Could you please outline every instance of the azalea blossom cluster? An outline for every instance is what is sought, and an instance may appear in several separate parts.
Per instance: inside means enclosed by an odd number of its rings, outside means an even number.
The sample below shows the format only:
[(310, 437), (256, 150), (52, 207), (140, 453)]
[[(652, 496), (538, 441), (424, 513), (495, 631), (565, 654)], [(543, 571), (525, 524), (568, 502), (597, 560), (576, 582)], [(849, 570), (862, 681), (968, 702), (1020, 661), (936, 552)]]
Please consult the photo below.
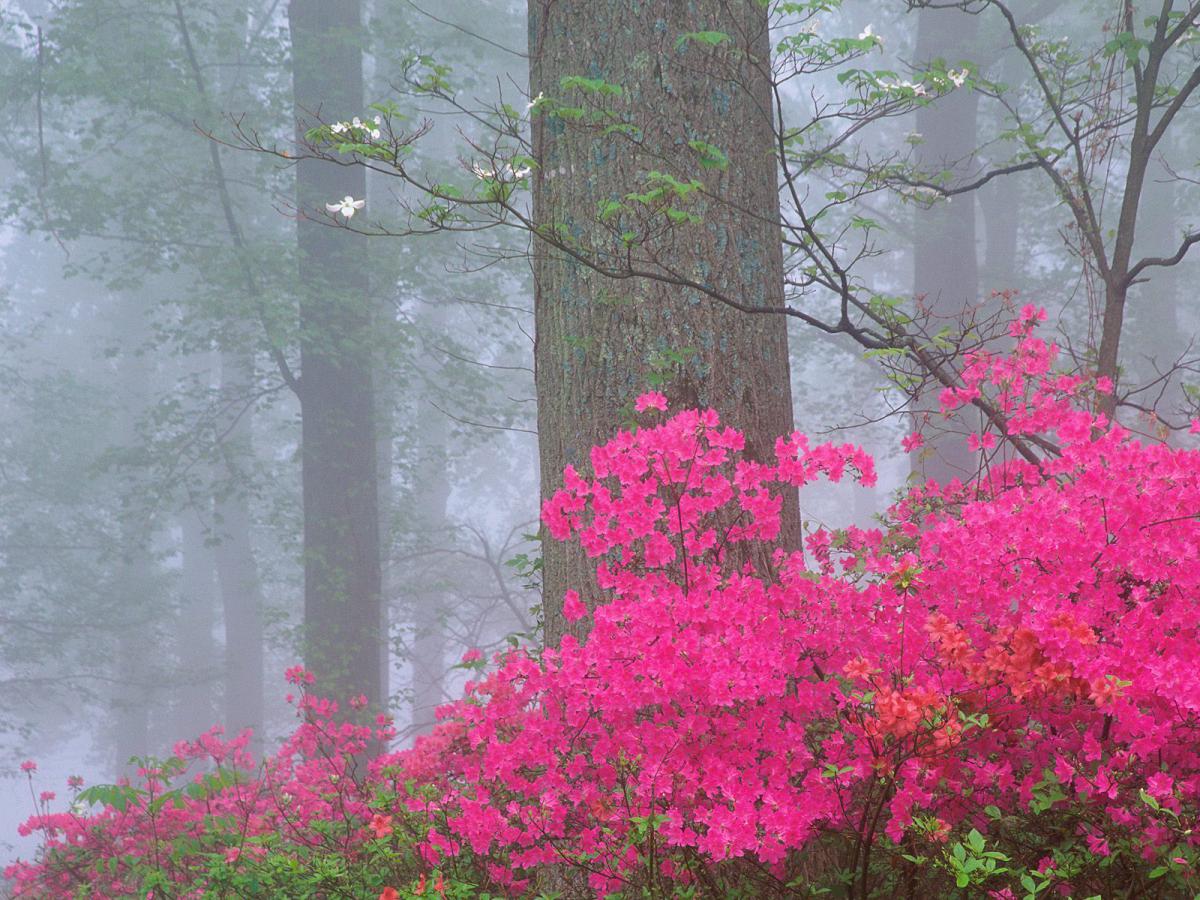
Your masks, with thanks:
[[(598, 897), (617, 892), (718, 896), (734, 882), (743, 895), (802, 893), (819, 883), (824, 858), (832, 883), (850, 876), (863, 896), (903, 884), (935, 897), (974, 885), (980, 896), (1011, 897), (1050, 887), (1064, 895), (1198, 891), (1200, 790), (1200, 452), (1140, 441), (1089, 411), (1090, 398), (1112, 386), (1053, 371), (1058, 349), (1035, 334), (1041, 312), (1028, 306), (1013, 325), (1014, 351), (967, 357), (961, 384), (942, 393), (944, 410), (983, 400), (997, 413), (973, 445), (992, 460), (972, 483), (925, 484), (901, 496), (881, 529), (811, 530), (804, 549), (777, 546), (784, 495), (818, 479), (874, 481), (872, 458), (852, 445), (814, 444), (798, 433), (780, 437), (769, 460), (747, 458), (743, 436), (710, 410), (669, 411), (663, 395), (647, 393), (634, 404), (644, 424), (592, 450), (587, 473), (568, 468), (562, 489), (544, 503), (541, 517), (552, 539), (576, 541), (595, 562), (595, 580), (562, 598), (565, 617), (590, 623), (587, 640), (464, 660), (481, 673), (414, 748), (374, 758), (367, 773), (354, 773), (346, 755), (320, 752), (334, 719), (298, 674), (307, 723), (260, 778), (227, 786), (203, 801), (252, 810), (251, 836), (335, 822), (352, 860), (382, 840), (412, 852), (412, 873), (519, 897), (562, 868), (575, 868)], [(146, 802), (140, 818), (108, 807), (93, 815), (41, 815), (26, 825), (48, 833), (50, 851), (8, 874), (46, 896), (69, 896), (74, 861), (147, 850)], [(168, 821), (178, 835), (201, 828), (200, 802), (187, 799)], [(299, 826), (271, 811), (285, 789)], [(1004, 450), (1018, 440), (1044, 451), (1035, 461)]]
[[(1018, 347), (1011, 355), (976, 353), (967, 359), (963, 383), (941, 397), (947, 411), (985, 395), (1003, 412), (1004, 437), (1039, 436), (1057, 449), (1038, 464), (1019, 459), (996, 465), (975, 485), (922, 486), (895, 505), (889, 530), (815, 531), (807, 541), (817, 572), (798, 553), (776, 550), (768, 567), (756, 567), (744, 546), (775, 540), (783, 491), (850, 472), (870, 484), (871, 460), (857, 447), (811, 444), (798, 433), (779, 440), (773, 464), (739, 458), (744, 439), (710, 411), (686, 411), (592, 450), (590, 478), (567, 469), (563, 489), (543, 506), (543, 521), (555, 539), (575, 539), (597, 563), (597, 595), (567, 594), (564, 612), (594, 621), (586, 644), (568, 638), (539, 657), (514, 652), (445, 713), (438, 734), (388, 762), (442, 788), (436, 799), (421, 801), (439, 835), (425, 850), (436, 858), (464, 851), (505, 860), (513, 877), (567, 858), (588, 869), (598, 896), (646, 876), (648, 843), (637, 823), (654, 822), (659, 876), (693, 881), (714, 861), (753, 857), (784, 882), (808, 843), (834, 832), (856, 846), (948, 835), (953, 828), (989, 829), (989, 813), (1071, 808), (1067, 837), (1102, 858), (1118, 843), (1189, 873), (1197, 839), (1192, 832), (1200, 789), (1200, 671), (1195, 664), (1200, 605), (1200, 453), (1144, 443), (1086, 411), (1089, 392), (1112, 387), (1052, 372), (1058, 349), (1033, 334), (1042, 312), (1027, 306), (1012, 329)], [(648, 395), (637, 406), (662, 409), (662, 397)], [(975, 446), (993, 446), (998, 436), (987, 432)]]
[[(289, 696), (302, 722), (274, 755), (258, 766), (246, 749), (251, 737), (249, 730), (227, 741), (218, 726), (195, 740), (176, 743), (172, 759), (143, 764), (135, 781), (81, 791), (82, 779), (68, 779), (73, 799), (67, 810), (52, 813), (46, 804), (19, 828), (22, 835), (41, 832), (43, 845), (38, 864), (16, 863), (4, 870), (18, 897), (76, 897), (84, 886), (95, 897), (144, 896), (148, 880), (161, 886), (168, 896), (201, 896), (216, 884), (228, 884), (241, 871), (259, 864), (278, 848), (331, 846), (341, 852), (380, 836), (379, 817), (372, 807), (372, 790), (357, 768), (368, 747), (389, 741), (395, 733), (388, 718), (379, 715), (373, 725), (342, 722), (336, 703), (311, 695), (312, 674), (298, 666), (288, 670), (287, 679), (302, 691), (298, 697)], [(31, 778), (37, 767), (31, 760), (21, 767)], [(161, 862), (155, 871), (146, 872), (149, 861)]]

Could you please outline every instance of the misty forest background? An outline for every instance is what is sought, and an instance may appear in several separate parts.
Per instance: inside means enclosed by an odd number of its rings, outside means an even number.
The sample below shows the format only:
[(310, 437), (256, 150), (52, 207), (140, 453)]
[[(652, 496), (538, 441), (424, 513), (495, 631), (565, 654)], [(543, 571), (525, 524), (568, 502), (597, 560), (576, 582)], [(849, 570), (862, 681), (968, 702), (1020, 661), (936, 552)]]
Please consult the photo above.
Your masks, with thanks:
[[(0, 856), (16, 855), (15, 825), (29, 813), (16, 762), (35, 755), (47, 783), (78, 773), (91, 783), (119, 778), (133, 757), (169, 753), (173, 742), (222, 722), (232, 731), (251, 726), (262, 750), (293, 727), (282, 671), (303, 658), (394, 714), (404, 741), (432, 727), (435, 707), (456, 695), (463, 652), (543, 639), (538, 531), (539, 462), (571, 455), (534, 378), (535, 276), (544, 298), (572, 289), (554, 280), (527, 229), (464, 219), (459, 227), (412, 228), (438, 217), (387, 169), (303, 157), (306, 128), (384, 111), (386, 140), (408, 128), (407, 169), (425, 183), (469, 191), (499, 171), (494, 120), (537, 122), (536, 80), (557, 84), (593, 35), (531, 61), (526, 4), (509, 0), (260, 0), (59, 0), (0, 0), (0, 760)], [(1097, 364), (1107, 290), (1061, 190), (1029, 165), (946, 199), (924, 183), (966, 182), (1019, 156), (1009, 109), (982, 84), (985, 77), (1036, 107), (1031, 70), (990, 17), (851, 0), (814, 18), (779, 24), (773, 42), (802, 27), (859, 41), (855, 65), (904, 73), (942, 57), (944, 73), (969, 60), (975, 83), (929, 102), (910, 93), (849, 129), (849, 113), (815, 130), (849, 131), (838, 161), (797, 167), (787, 189), (869, 234), (855, 255), (854, 282), (885, 307), (919, 310), (929, 335), (959, 351), (960, 313), (990, 317), (1007, 302), (1046, 306), (1054, 334), (1081, 368)], [(911, 454), (900, 445), (937, 396), (889, 350), (790, 316), (786, 329), (790, 384), (755, 384), (748, 405), (788, 402), (798, 430), (862, 444), (877, 457), (879, 486), (804, 489), (804, 526), (868, 524), (912, 476), (966, 477), (977, 462), (954, 427)], [(1120, 348), (1123, 423), (1156, 439), (1186, 440), (1197, 315), (1195, 258), (1182, 257), (1132, 280)], [(622, 378), (597, 389), (597, 428), (622, 426), (618, 403), (684, 376), (702, 352), (723, 353), (718, 331), (705, 349), (631, 332), (584, 334), (542, 323), (538, 350), (598, 360)], [(1170, 256), (1197, 220), (1200, 129), (1189, 105), (1150, 155), (1132, 256)], [(1009, 5), (1063, 47), (1105, 47), (1127, 3), (1019, 1)], [(1098, 185), (1120, 185), (1130, 171), (1120, 46), (1091, 74), (1112, 118), (1089, 169)], [(835, 67), (816, 67), (778, 85), (779, 113), (804, 116), (850, 90)], [(786, 298), (821, 321), (837, 322), (840, 299), (796, 262)], [(698, 140), (703, 167), (740, 172), (736, 153)], [(585, 395), (555, 394), (554, 416), (582, 415)], [(366, 200), (353, 219), (322, 209), (346, 196)], [(624, 280), (611, 289), (651, 304), (658, 295)], [(527, 203), (528, 183), (513, 169), (512, 205)], [(599, 1), (587, 15), (599, 30), (612, 3)], [(562, 184), (595, 174), (549, 167)], [(334, 600), (376, 598), (351, 614)], [(894, 164), (890, 183), (861, 174)], [(649, 11), (635, 29), (653, 35), (657, 20)]]

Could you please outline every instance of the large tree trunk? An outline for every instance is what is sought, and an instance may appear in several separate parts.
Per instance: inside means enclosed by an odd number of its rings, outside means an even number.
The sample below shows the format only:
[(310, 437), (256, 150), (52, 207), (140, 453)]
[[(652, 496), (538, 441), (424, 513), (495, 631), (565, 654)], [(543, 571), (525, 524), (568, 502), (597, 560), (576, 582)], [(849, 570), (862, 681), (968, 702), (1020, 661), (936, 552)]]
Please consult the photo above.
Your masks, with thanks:
[[(320, 680), (320, 689), (342, 700), (364, 694), (371, 706), (378, 709), (386, 696), (381, 658), (381, 579), (372, 375), (371, 308), (362, 239), (348, 231), (327, 226), (324, 205), (348, 195), (361, 200), (365, 195), (365, 169), (306, 159), (297, 164), (298, 243), (301, 292), (301, 377), (306, 663)], [(347, 0), (294, 0), (289, 4), (297, 141), (303, 144), (305, 131), (319, 118), (327, 122), (362, 114), (361, 4)]]
[[(975, 194), (968, 193), (917, 211), (914, 217), (914, 293), (929, 314), (933, 333), (948, 325), (957, 333), (964, 312), (979, 299), (979, 269), (977, 264)], [(928, 175), (947, 171), (961, 176), (977, 146), (978, 95), (973, 90), (959, 89), (916, 111), (916, 130), (921, 136), (916, 155), (917, 166)], [(958, 60), (973, 58), (980, 17), (951, 10), (923, 9), (919, 12), (916, 63), (921, 67), (940, 57), (953, 66)], [(971, 475), (977, 467), (977, 459), (967, 450), (965, 433), (973, 424), (960, 415), (945, 423), (948, 430), (933, 435), (926, 448), (913, 457), (914, 473), (943, 482)]]
[(252, 520), (248, 499), (240, 487), (247, 482), (241, 468), (253, 464), (253, 410), (241, 408), (256, 383), (253, 354), (248, 350), (223, 350), (221, 356), (221, 388), (223, 397), (236, 419), (228, 424), (224, 443), (222, 447), (224, 484), (217, 494), (215, 505), (215, 526), (217, 541), (215, 558), (222, 603), (225, 640), (224, 661), (224, 714), (226, 731), (232, 735), (248, 728), (253, 729), (252, 750), (262, 751), (264, 736), (264, 635), (261, 589), (253, 547)]
[[(635, 0), (601, 0), (589, 4), (534, 0), (529, 5), (530, 91), (575, 106), (589, 101), (560, 87), (566, 75), (602, 79), (623, 89), (613, 106), (622, 120), (640, 129), (635, 138), (577, 125), (562, 117), (533, 116), (534, 218), (538, 228), (562, 230), (581, 242), (612, 246), (596, 215), (600, 204), (643, 189), (650, 171), (704, 180), (707, 195), (692, 208), (703, 220), (653, 240), (647, 249), (665, 267), (756, 306), (782, 306), (783, 279), (769, 66), (770, 47), (766, 9), (752, 0), (703, 0), (655, 5), (653, 14)], [(690, 291), (649, 279), (609, 280), (540, 243), (535, 245), (536, 371), (542, 495), (554, 493), (567, 463), (586, 470), (590, 447), (611, 437), (627, 416), (633, 399), (648, 388), (665, 351), (683, 352), (687, 359), (669, 366), (664, 390), (675, 409), (691, 406), (711, 407), (746, 434), (749, 455), (772, 458), (775, 437), (792, 430), (792, 400), (784, 318), (745, 314)], [(547, 540), (543, 546), (546, 641), (553, 646), (567, 631), (581, 636), (587, 618), (570, 626), (560, 614), (563, 592), (573, 586), (594, 602), (593, 565), (576, 546)], [(688, 142), (712, 144), (728, 157), (728, 167), (700, 168)], [(798, 501), (788, 497), (782, 541), (798, 547), (800, 534)], [(731, 41), (716, 48), (680, 37), (699, 30), (726, 32)]]

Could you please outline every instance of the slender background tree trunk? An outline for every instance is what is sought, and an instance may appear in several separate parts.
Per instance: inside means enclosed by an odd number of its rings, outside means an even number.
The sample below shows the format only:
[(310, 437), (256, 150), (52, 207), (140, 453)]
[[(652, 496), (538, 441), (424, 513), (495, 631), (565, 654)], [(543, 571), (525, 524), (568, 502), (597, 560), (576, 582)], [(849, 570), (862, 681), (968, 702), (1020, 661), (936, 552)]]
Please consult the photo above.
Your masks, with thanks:
[(237, 488), (246, 482), (241, 472), (242, 467), (253, 464), (253, 409), (242, 409), (237, 399), (246, 397), (256, 384), (253, 354), (248, 350), (226, 350), (221, 353), (221, 391), (238, 419), (231, 421), (222, 447), (224, 484), (215, 499), (216, 563), (222, 603), (225, 640), (224, 663), (224, 701), (225, 727), (230, 735), (236, 734), (247, 728), (253, 729), (252, 750), (262, 751), (264, 736), (264, 634), (261, 587), (254, 552), (251, 511), (248, 497)]
[[(118, 655), (112, 704), (114, 711), (116, 767), (122, 775), (134, 775), (138, 766), (130, 764), (130, 758), (147, 756), (159, 748), (152, 746), (151, 713), (155, 706), (155, 659), (146, 649), (157, 645), (156, 622), (162, 598), (153, 548), (157, 522), (138, 510), (132, 494), (125, 491), (115, 512), (119, 522), (120, 554), (110, 589), (114, 619), (119, 624)], [(115, 445), (128, 453), (138, 446), (140, 420), (150, 402), (149, 390), (154, 381), (154, 367), (143, 345), (147, 337), (146, 317), (148, 302), (146, 296), (135, 291), (114, 298), (115, 321), (114, 336), (120, 347), (115, 381), (119, 392)]]
[[(444, 687), (446, 645), (447, 583), (450, 579), (444, 569), (448, 557), (436, 556), (418, 563), (417, 589), (411, 593), (413, 636), (411, 657), (412, 683), (412, 725), (414, 733), (428, 732), (435, 723), (435, 709), (447, 700)], [(448, 466), (449, 423), (445, 414), (431, 404), (437, 395), (430, 384), (438, 364), (432, 353), (425, 352), (422, 362), (427, 387), (421, 401), (413, 503), (414, 522), (417, 530), (416, 547), (430, 549), (447, 545), (449, 541), (447, 510), (451, 488)], [(438, 344), (446, 326), (446, 310), (435, 305), (422, 315), (422, 330), (429, 345)]]
[[(1134, 287), (1135, 302), (1129, 327), (1131, 349), (1127, 351), (1134, 384), (1153, 385), (1182, 357), (1195, 355), (1195, 346), (1188, 353), (1189, 333), (1183, 320), (1180, 300), (1186, 292), (1186, 272), (1181, 266), (1151, 269), (1143, 282)], [(1136, 252), (1140, 256), (1153, 256), (1178, 243), (1181, 232), (1182, 217), (1177, 203), (1178, 193), (1174, 177), (1158, 160), (1151, 166), (1145, 190), (1146, 212)], [(1178, 375), (1133, 397), (1133, 401), (1154, 413), (1143, 413), (1139, 427), (1166, 440), (1171, 436), (1150, 418), (1156, 414), (1167, 420), (1179, 421), (1178, 415), (1186, 403)]]
[[(975, 193), (956, 196), (951, 201), (939, 200), (930, 209), (918, 209), (914, 216), (914, 294), (930, 315), (930, 328), (935, 332), (948, 325), (957, 334), (964, 311), (979, 300), (979, 267), (977, 262)], [(916, 112), (916, 131), (920, 136), (916, 154), (917, 165), (929, 177), (948, 171), (957, 177), (964, 174), (977, 144), (978, 95), (973, 90), (959, 89)], [(923, 9), (918, 13), (917, 66), (923, 66), (940, 57), (953, 67), (959, 60), (975, 58), (978, 17), (940, 9)], [(917, 475), (944, 483), (955, 478), (965, 479), (977, 468), (977, 458), (967, 450), (965, 433), (972, 428), (967, 417), (957, 416), (944, 423), (948, 430), (940, 433), (935, 430), (925, 448), (913, 455), (913, 470)]]
[(173, 731), (179, 738), (192, 738), (210, 729), (218, 720), (215, 699), (219, 682), (219, 655), (214, 637), (216, 621), (216, 584), (212, 550), (207, 544), (203, 516), (207, 518), (206, 510), (184, 509), (178, 518), (181, 531), (181, 568), (179, 586), (179, 615), (177, 621), (178, 657), (182, 681), (178, 696)]
[[(387, 695), (381, 656), (381, 585), (371, 328), (373, 315), (362, 239), (347, 231), (329, 227), (324, 205), (346, 196), (365, 199), (365, 169), (302, 159), (297, 166), (299, 269), (301, 292), (301, 379), (306, 661), (329, 694), (342, 699), (362, 695), (377, 709)], [(292, 0), (289, 7), (298, 142), (318, 118), (327, 122), (363, 115), (361, 4), (347, 0)]]

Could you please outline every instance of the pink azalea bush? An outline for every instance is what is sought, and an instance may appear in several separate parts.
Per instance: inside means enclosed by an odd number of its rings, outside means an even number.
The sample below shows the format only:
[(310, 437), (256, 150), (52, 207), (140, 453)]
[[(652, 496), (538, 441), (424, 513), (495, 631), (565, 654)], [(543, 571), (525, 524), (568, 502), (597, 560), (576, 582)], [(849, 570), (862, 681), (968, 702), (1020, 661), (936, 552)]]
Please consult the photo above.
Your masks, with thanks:
[(296, 873), (291, 851), (300, 848), (317, 856), (342, 857), (341, 870), (360, 869), (355, 880), (381, 886), (394, 865), (379, 865), (385, 853), (370, 826), (377, 805), (360, 760), (371, 745), (394, 736), (390, 721), (380, 715), (373, 726), (337, 720), (337, 705), (308, 693), (313, 676), (297, 666), (286, 677), (302, 690), (295, 703), (301, 722), (279, 750), (259, 767), (246, 751), (250, 732), (225, 741), (220, 728), (175, 746), (170, 760), (142, 760), (138, 782), (84, 788), (81, 778), (68, 780), (73, 802), (68, 810), (53, 813), (46, 804), (20, 828), (23, 836), (39, 830), (45, 839), (38, 864), (17, 863), (6, 870), (18, 897), (310, 896), (290, 889), (310, 881), (313, 888), (331, 888), (346, 880), (311, 868)]
[[(370, 741), (387, 738), (387, 726), (338, 725), (334, 708), (303, 693), (304, 723), (276, 757), (253, 773), (237, 742), (183, 744), (170, 772), (148, 771), (146, 786), (92, 812), (41, 813), (26, 824), (47, 836), (39, 859), (9, 868), (20, 895), (66, 897), (97, 876), (107, 890), (165, 890), (164, 896), (261, 896), (308, 881), (312, 896), (522, 896), (546, 889), (596, 896), (808, 896), (818, 889), (849, 897), (1191, 896), (1200, 891), (1196, 822), (1200, 784), (1200, 552), (1200, 453), (1139, 441), (1086, 411), (1090, 392), (1109, 387), (1053, 372), (1056, 348), (1035, 336), (1036, 311), (1027, 308), (1012, 329), (1018, 345), (1012, 355), (977, 354), (966, 361), (962, 383), (941, 396), (946, 410), (984, 398), (999, 415), (971, 444), (981, 454), (980, 476), (967, 484), (922, 485), (903, 495), (879, 530), (811, 531), (804, 553), (776, 547), (783, 493), (822, 478), (874, 480), (871, 457), (851, 445), (812, 444), (800, 433), (779, 439), (771, 463), (743, 458), (743, 437), (710, 411), (665, 412), (665, 398), (649, 394), (637, 404), (648, 423), (592, 450), (589, 475), (567, 469), (563, 489), (543, 504), (543, 521), (553, 539), (577, 541), (596, 562), (596, 585), (567, 593), (564, 614), (591, 621), (588, 640), (465, 661), (480, 672), (434, 732), (409, 749), (360, 763)], [(197, 790), (166, 788), (187, 759), (211, 759)], [(1007, 451), (1017, 443), (1040, 450), (1035, 461)]]

